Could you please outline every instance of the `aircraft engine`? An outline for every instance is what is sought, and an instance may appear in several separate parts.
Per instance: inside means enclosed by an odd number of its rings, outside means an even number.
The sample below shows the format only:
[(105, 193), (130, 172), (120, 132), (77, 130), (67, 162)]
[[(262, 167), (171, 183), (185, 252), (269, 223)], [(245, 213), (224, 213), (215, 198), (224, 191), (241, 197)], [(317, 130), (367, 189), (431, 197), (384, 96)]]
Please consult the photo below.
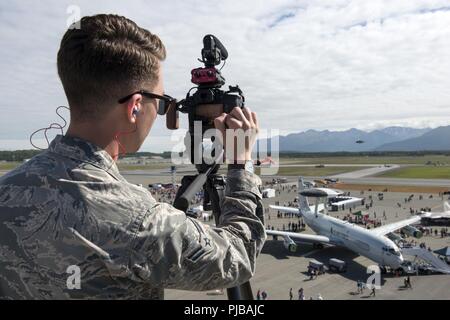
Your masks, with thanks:
[(387, 234), (387, 236), (388, 238), (396, 243), (400, 243), (399, 242), (403, 241), (403, 238), (400, 236), (394, 233), (391, 233)]
[(419, 239), (420, 238), (423, 236), (422, 232), (416, 228), (411, 226), (407, 226), (403, 228), (402, 227), (402, 231), (409, 236), (412, 236)]
[(290, 252), (295, 253), (297, 250), (297, 245), (291, 238), (286, 236), (284, 239), (283, 243), (285, 248)]

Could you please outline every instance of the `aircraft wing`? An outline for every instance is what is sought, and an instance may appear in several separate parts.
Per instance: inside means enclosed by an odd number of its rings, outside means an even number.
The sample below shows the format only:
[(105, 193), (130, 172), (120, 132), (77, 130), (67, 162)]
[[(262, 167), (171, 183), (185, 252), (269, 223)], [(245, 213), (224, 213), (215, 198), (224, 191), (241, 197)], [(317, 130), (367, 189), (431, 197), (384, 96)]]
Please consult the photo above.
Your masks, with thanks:
[[(300, 208), (292, 207), (288, 207), (280, 206), (270, 205), (270, 209), (271, 207), (272, 209), (284, 212), (298, 214), (296, 215), (301, 215), (299, 209)], [(323, 205), (322, 203), (318, 205), (318, 212), (320, 212), (324, 210), (324, 203)], [(311, 212), (315, 212), (315, 205), (309, 207), (311, 211)]]
[(327, 237), (318, 235), (306, 234), (297, 233), (291, 232), (280, 231), (270, 230), (265, 230), (268, 235), (284, 237), (288, 237), (297, 242), (306, 243), (315, 243), (326, 244), (330, 244), (330, 239)]
[(298, 216), (299, 212), (299, 209), (296, 207), (288, 207), (280, 206), (270, 205), (270, 209), (271, 207), (272, 209), (284, 212), (297, 214)]
[(444, 213), (445, 213), (449, 214), (450, 212), (450, 205), (448, 201), (445, 201), (443, 204)]
[(402, 228), (420, 221), (422, 216), (414, 216), (414, 217), (389, 224), (373, 229), (371, 229), (371, 232), (375, 233), (376, 235), (383, 236)]
[(450, 218), (450, 212), (446, 211), (442, 212), (434, 212), (422, 211), (422, 215), (420, 216), (433, 219), (448, 218)]
[(450, 213), (444, 212), (446, 213), (437, 213), (439, 214), (433, 213), (433, 215), (429, 217), (432, 219), (437, 219), (446, 218), (450, 218)]

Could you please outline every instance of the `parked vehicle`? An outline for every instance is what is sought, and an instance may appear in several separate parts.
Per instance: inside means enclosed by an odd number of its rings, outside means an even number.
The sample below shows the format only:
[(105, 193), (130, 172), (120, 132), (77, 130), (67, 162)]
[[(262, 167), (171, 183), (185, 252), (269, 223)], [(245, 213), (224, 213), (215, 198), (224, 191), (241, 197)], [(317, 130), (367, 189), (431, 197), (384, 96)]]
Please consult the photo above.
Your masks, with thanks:
[(328, 268), (329, 266), (330, 271), (339, 272), (346, 272), (347, 268), (346, 262), (343, 261), (335, 258), (331, 258), (330, 260), (329, 258)]
[(321, 274), (325, 273), (325, 268), (324, 264), (318, 261), (313, 259), (314, 260), (310, 260), (308, 267), (308, 269), (310, 269), (317, 270), (319, 274)]

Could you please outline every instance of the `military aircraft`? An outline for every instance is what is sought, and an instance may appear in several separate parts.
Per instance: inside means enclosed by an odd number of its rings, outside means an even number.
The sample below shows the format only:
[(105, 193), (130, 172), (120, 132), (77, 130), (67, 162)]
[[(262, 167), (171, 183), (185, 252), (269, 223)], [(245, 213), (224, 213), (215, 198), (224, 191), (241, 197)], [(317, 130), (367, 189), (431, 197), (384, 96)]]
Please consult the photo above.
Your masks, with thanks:
[[(432, 216), (423, 219), (422, 223), (424, 224), (422, 225), (433, 226), (450, 226), (450, 204), (448, 201), (444, 201), (443, 204), (443, 211), (437, 212), (432, 212)], [(425, 214), (429, 212), (421, 211), (422, 214)]]
[[(338, 219), (328, 215), (326, 205), (327, 198), (335, 197), (343, 192), (327, 188), (314, 188), (306, 189), (302, 178), (299, 178), (299, 183), (298, 208), (277, 206), (269, 206), (273, 209), (285, 212), (293, 213), (302, 217), (304, 221), (316, 234), (306, 234), (271, 230), (267, 230), (267, 234), (277, 237), (279, 236), (283, 238), (285, 248), (292, 252), (297, 251), (297, 242), (302, 243), (307, 243), (339, 246), (347, 248), (378, 263), (382, 270), (386, 270), (385, 267), (389, 267), (395, 269), (399, 269), (404, 261), (400, 250), (394, 240), (399, 240), (399, 236), (394, 234), (393, 232), (400, 229), (405, 233), (420, 239), (422, 235), (421, 231), (410, 225), (420, 221), (421, 217), (431, 215), (427, 213), (404, 220), (385, 225), (372, 229), (367, 229), (343, 220)], [(308, 198), (315, 198), (315, 205), (310, 206), (308, 202)]]
[[(444, 201), (443, 204), (443, 211), (437, 212), (433, 212), (433, 217), (442, 216), (446, 217), (450, 216), (450, 203), (448, 201)], [(427, 212), (421, 211), (421, 213), (425, 213)]]

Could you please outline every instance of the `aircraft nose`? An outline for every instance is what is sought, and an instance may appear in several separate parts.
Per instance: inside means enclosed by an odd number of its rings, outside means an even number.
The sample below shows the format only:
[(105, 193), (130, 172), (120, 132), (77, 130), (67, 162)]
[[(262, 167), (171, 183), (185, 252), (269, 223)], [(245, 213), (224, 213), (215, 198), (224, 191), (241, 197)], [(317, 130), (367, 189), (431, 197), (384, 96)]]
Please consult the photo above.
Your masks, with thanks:
[(403, 264), (404, 260), (403, 256), (401, 255), (399, 256), (397, 256), (395, 260), (396, 260), (395, 263), (397, 268), (398, 268)]

